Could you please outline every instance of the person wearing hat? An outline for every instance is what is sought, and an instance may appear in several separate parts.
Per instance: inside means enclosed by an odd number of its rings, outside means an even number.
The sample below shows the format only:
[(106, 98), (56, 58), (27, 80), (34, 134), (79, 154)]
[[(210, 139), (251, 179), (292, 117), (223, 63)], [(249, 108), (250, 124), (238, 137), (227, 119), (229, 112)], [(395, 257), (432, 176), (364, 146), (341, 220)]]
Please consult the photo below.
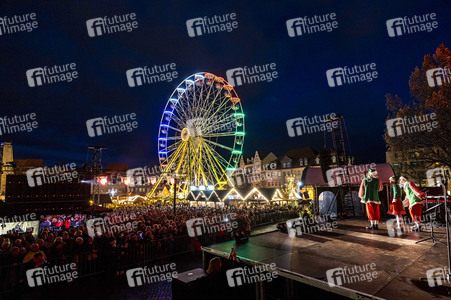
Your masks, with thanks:
[(359, 192), (359, 197), (361, 198), (361, 202), (366, 204), (367, 214), (371, 225), (365, 228), (373, 230), (378, 229), (378, 223), (380, 219), (380, 204), (381, 202), (379, 198), (378, 192), (382, 190), (383, 188), (382, 182), (377, 178), (377, 170), (372, 168), (368, 170), (368, 175), (362, 181)]
[(399, 180), (403, 187), (406, 194), (405, 200), (408, 204), (410, 214), (415, 224), (411, 229), (413, 231), (421, 231), (420, 223), (422, 212), (422, 206), (424, 202), (425, 197), (426, 197), (425, 193), (421, 192), (417, 186), (413, 183), (408, 181), (406, 176), (401, 176)]
[[(389, 211), (386, 213), (396, 216), (397, 226), (396, 230), (402, 230), (401, 226), (402, 222), (402, 215), (405, 215), (406, 213), (402, 205), (401, 198), (401, 189), (399, 185), (397, 183), (399, 179), (399, 176), (391, 176), (389, 179), (391, 188), (390, 191), (392, 201), (390, 205)], [(395, 228), (391, 229), (395, 231)]]

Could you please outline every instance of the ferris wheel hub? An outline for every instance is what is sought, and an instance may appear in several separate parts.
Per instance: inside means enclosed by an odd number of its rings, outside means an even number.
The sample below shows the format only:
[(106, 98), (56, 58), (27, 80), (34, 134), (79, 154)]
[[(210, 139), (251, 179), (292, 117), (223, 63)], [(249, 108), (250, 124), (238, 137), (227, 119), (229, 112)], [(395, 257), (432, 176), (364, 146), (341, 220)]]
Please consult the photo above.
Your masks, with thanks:
[(190, 136), (189, 129), (186, 127), (182, 129), (181, 136), (182, 140), (186, 142), (186, 140), (187, 142)]

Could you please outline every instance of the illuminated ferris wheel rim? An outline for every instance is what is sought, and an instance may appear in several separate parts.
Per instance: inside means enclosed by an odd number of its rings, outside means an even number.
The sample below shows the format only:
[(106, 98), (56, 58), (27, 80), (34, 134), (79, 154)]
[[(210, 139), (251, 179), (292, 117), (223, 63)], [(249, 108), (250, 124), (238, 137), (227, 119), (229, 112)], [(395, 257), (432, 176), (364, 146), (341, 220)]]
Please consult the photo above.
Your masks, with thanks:
[(226, 173), (236, 169), (241, 155), (244, 141), (244, 115), (241, 105), (241, 101), (233, 87), (223, 78), (207, 72), (198, 72), (187, 77), (176, 87), (166, 104), (159, 126), (158, 151), (160, 166), (168, 173), (173, 172), (180, 175), (185, 175), (192, 186), (220, 186), (231, 181)]

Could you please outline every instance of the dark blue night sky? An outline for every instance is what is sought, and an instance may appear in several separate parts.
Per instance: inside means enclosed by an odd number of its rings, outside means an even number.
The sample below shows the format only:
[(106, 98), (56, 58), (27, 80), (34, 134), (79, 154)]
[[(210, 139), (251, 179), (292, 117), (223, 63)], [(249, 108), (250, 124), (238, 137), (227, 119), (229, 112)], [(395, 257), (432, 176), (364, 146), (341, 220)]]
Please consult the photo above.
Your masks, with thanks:
[[(0, 81), (1, 117), (35, 112), (39, 127), (30, 133), (2, 135), (0, 139), (13, 141), (15, 159), (30, 158), (44, 158), (47, 165), (65, 161), (80, 164), (86, 161), (87, 145), (105, 145), (104, 162), (126, 162), (131, 167), (147, 165), (157, 161), (157, 133), (162, 112), (171, 93), (183, 79), (196, 72), (207, 71), (226, 78), (226, 70), (239, 67), (276, 63), (278, 78), (269, 83), (265, 82), (237, 86), (236, 91), (241, 98), (246, 117), (246, 134), (244, 154), (253, 154), (255, 150), (270, 151), (280, 155), (293, 148), (310, 146), (319, 151), (323, 145), (323, 133), (288, 137), (286, 125), (288, 119), (332, 113), (344, 113), (353, 154), (359, 162), (385, 162), (385, 143), (383, 139), (386, 114), (385, 93), (399, 94), (405, 102), (411, 100), (408, 82), (411, 72), (422, 63), (425, 54), (434, 52), (440, 44), (451, 45), (450, 23), (451, 1), (363, 1), (352, 1), (210, 1), (15, 1), (0, 1), (0, 17), (36, 13), (39, 26), (33, 31), (0, 36)], [(130, 133), (120, 133), (89, 138), (85, 120), (103, 116), (120, 115), (135, 112), (140, 126)], [(326, 70), (338, 67), (372, 63), (377, 63), (378, 78), (369, 83), (363, 82), (330, 88), (327, 83)], [(392, 38), (388, 36), (385, 22), (390, 18), (437, 13), (438, 28), (432, 31), (400, 36)], [(27, 85), (26, 71), (31, 68), (76, 63), (79, 76), (75, 81), (31, 87)], [(88, 19), (136, 12), (138, 28), (132, 31), (94, 37), (88, 37), (86, 25)], [(173, 81), (128, 87), (125, 70), (146, 65), (150, 66), (176, 63), (179, 77)], [(327, 14), (337, 13), (338, 28), (334, 31), (291, 37), (287, 35), (286, 20), (299, 17)], [(232, 31), (194, 37), (187, 36), (186, 20), (200, 17), (228, 14), (237, 13), (238, 28)]]

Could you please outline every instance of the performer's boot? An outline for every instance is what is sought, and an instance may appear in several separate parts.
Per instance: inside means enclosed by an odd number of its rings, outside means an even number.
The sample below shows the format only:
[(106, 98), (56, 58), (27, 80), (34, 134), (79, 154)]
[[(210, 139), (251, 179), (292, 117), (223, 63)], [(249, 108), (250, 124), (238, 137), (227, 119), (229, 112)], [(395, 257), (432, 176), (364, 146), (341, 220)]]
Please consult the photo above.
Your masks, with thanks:
[(415, 223), (415, 225), (412, 229), (412, 231), (416, 231), (421, 232), (423, 231), (422, 227), (419, 223)]
[(420, 228), (418, 223), (414, 223), (416, 224), (412, 227), (411, 226), (411, 231), (420, 231)]
[(399, 215), (396, 215), (397, 226), (396, 230), (399, 232), (403, 232), (403, 228), (401, 227), (403, 227), (402, 218), (399, 217)]
[(365, 228), (369, 230), (374, 230), (375, 228), (373, 224), (373, 221), (370, 221), (371, 225)]
[(378, 224), (376, 220), (374, 227), (374, 229), (378, 230), (379, 228), (378, 229)]

